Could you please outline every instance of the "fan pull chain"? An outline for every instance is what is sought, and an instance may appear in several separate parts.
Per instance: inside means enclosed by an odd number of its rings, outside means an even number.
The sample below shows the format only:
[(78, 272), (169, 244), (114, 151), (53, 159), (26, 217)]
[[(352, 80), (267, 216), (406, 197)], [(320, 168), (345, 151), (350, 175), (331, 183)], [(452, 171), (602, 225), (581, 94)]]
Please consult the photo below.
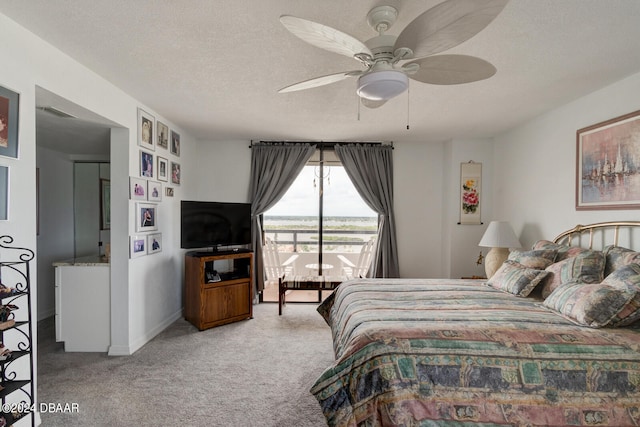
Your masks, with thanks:
[(411, 84), (409, 83), (407, 87), (407, 122), (406, 129), (409, 130), (410, 130), (410, 124), (409, 126), (410, 118), (410, 90)]
[(357, 121), (360, 121), (360, 109), (361, 101), (359, 96), (357, 95), (356, 94), (357, 104)]

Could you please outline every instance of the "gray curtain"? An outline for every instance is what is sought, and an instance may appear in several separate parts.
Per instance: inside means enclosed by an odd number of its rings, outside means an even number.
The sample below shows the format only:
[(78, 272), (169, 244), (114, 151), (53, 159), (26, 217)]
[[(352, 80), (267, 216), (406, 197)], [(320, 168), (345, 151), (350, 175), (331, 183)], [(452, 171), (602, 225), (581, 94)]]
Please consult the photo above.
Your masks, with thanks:
[(262, 248), (262, 232), (260, 220), (260, 215), (275, 205), (285, 193), (296, 178), (316, 149), (315, 145), (308, 144), (266, 143), (252, 144), (251, 161), (250, 194), (252, 222), (252, 244), (254, 252), (254, 295), (264, 289), (264, 270)]
[(392, 147), (387, 145), (357, 144), (335, 145), (335, 152), (360, 195), (370, 208), (379, 214), (378, 240), (370, 271), (368, 275), (372, 277), (394, 278), (399, 276), (399, 271), (396, 232), (393, 205), (393, 176)]

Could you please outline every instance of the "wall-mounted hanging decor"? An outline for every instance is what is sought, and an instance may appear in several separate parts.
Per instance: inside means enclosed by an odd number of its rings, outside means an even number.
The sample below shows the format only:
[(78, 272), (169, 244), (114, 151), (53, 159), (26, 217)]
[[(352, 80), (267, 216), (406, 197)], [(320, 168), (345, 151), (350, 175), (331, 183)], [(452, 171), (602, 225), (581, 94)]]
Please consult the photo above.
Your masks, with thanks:
[(157, 146), (166, 149), (168, 149), (168, 147), (169, 129), (167, 125), (159, 121), (157, 121)]
[(130, 238), (130, 258), (136, 258), (147, 254), (147, 235), (131, 235)]
[(169, 168), (167, 159), (159, 156), (157, 156), (157, 178), (162, 181), (168, 181), (168, 168)]
[(147, 249), (149, 254), (151, 254), (159, 252), (162, 250), (162, 233), (155, 233), (147, 236)]
[(129, 191), (131, 200), (147, 200), (147, 180), (140, 178), (130, 177), (130, 189)]
[(138, 202), (140, 203), (136, 203), (136, 232), (156, 231), (158, 230), (157, 213), (157, 204), (151, 203), (142, 203)]
[(180, 156), (180, 135), (176, 132), (172, 130), (171, 129), (170, 135), (171, 133), (171, 141), (170, 152), (176, 156)]
[(110, 180), (106, 179), (100, 179), (100, 196), (101, 218), (101, 230), (106, 230), (110, 229), (110, 209), (111, 205), (110, 196)]
[(171, 180), (172, 184), (180, 185), (181, 181), (181, 169), (180, 164), (179, 164), (175, 162), (171, 162)]
[(154, 137), (155, 119), (152, 115), (139, 108), (138, 109), (138, 145), (152, 151), (156, 150), (155, 149), (155, 141)]
[(163, 189), (162, 187), (162, 183), (161, 183), (157, 181), (149, 181), (148, 184), (148, 199), (149, 201), (158, 202), (162, 200), (162, 193)]
[(150, 153), (140, 150), (140, 176), (150, 178), (154, 178), (154, 158), (153, 160), (154, 154)]
[(0, 86), (0, 155), (13, 158), (18, 158), (18, 112), (19, 94)]
[(638, 209), (640, 205), (640, 110), (632, 113), (584, 128), (577, 131), (576, 201), (576, 210), (613, 209)]
[(465, 163), (461, 163), (461, 167), (460, 208), (460, 224), (481, 224), (481, 188), (482, 164), (471, 161)]

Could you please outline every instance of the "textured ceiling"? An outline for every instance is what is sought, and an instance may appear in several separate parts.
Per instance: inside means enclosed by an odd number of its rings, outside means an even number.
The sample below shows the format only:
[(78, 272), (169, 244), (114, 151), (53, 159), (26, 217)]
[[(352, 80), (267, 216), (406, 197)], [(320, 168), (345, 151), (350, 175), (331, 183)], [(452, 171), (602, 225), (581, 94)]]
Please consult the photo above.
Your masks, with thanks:
[(277, 20), (283, 13), (323, 23), (364, 40), (376, 35), (365, 21), (369, 9), (387, 3), (399, 9), (398, 20), (388, 33), (397, 34), (417, 15), (441, 0), (367, 0), (346, 2), (342, 0), (164, 0), (0, 0), (0, 12), (60, 49), (197, 138), (209, 141), (237, 139), (438, 141), (453, 138), (494, 136), (546, 111), (640, 71), (640, 0), (511, 0), (500, 15), (483, 32), (448, 52), (481, 56), (497, 67), (498, 73), (486, 81), (454, 86), (437, 86), (416, 82), (411, 83), (409, 96), (401, 95), (377, 110), (358, 108), (354, 78), (307, 91), (277, 94), (279, 88), (308, 78), (360, 68), (355, 60), (316, 48), (291, 35)]

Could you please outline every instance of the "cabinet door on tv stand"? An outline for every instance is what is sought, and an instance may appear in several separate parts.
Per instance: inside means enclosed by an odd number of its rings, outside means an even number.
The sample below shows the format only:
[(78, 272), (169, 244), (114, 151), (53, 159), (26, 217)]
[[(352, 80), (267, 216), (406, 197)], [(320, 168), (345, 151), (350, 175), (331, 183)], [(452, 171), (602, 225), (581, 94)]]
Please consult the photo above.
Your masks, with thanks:
[(250, 317), (250, 313), (248, 301), (250, 301), (250, 285), (248, 281), (247, 283), (236, 284), (216, 287), (205, 290), (203, 295), (204, 313), (202, 323), (206, 324), (217, 323), (222, 324)]

